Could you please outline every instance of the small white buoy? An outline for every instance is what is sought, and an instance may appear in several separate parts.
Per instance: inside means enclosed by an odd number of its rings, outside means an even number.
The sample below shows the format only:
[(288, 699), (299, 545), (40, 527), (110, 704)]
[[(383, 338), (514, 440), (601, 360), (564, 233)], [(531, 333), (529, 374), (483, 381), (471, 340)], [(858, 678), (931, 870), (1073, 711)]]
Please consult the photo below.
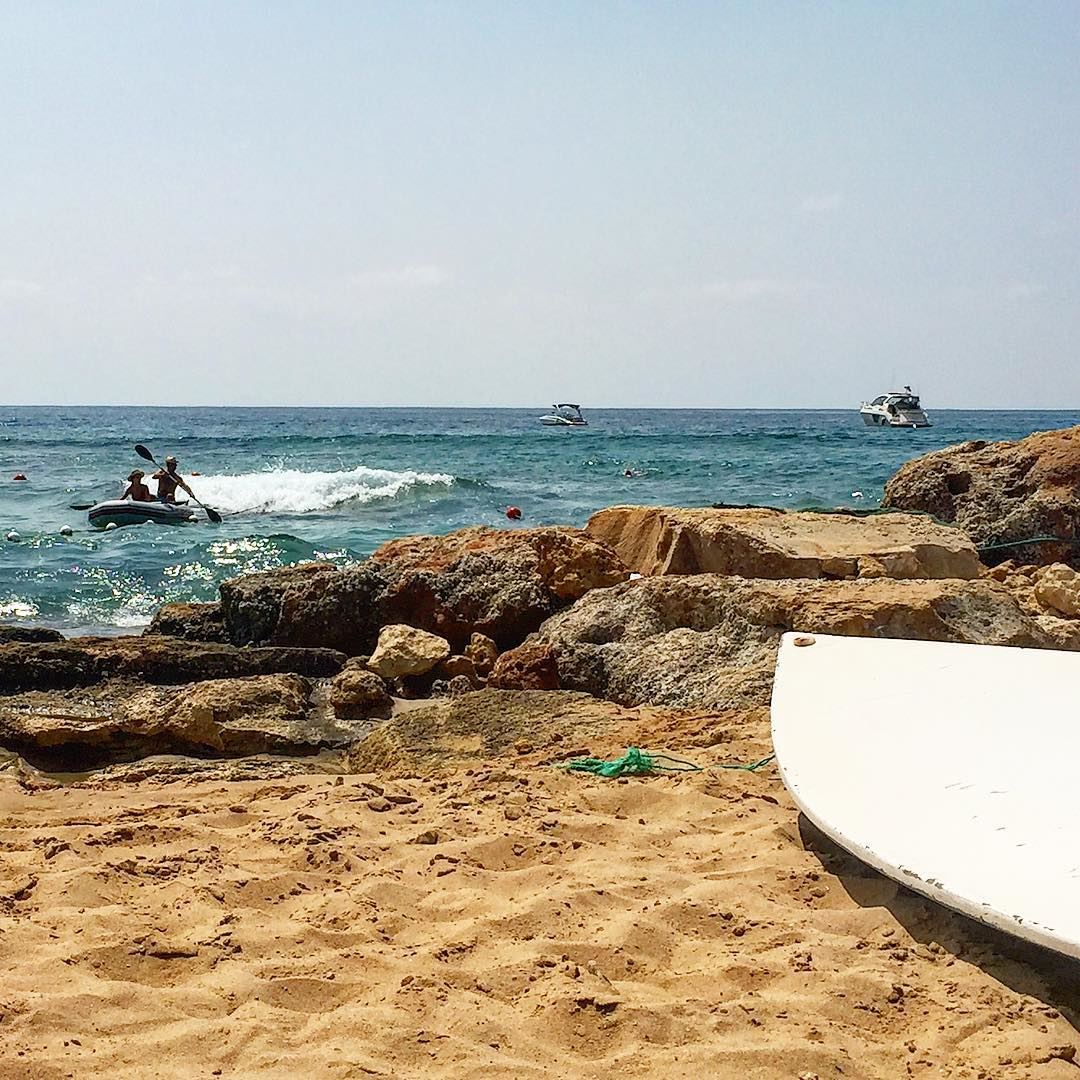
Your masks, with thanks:
[(105, 531), (111, 531), (117, 529), (118, 526), (116, 522), (109, 522), (105, 527)]
[(73, 530), (71, 526), (67, 525), (63, 525), (59, 530), (59, 533), (64, 536), (70, 536), (73, 534)]
[(6, 539), (11, 542), (19, 542), (21, 538), (20, 534), (14, 530), (10, 530), (6, 535)]
[(851, 497), (856, 499), (860, 499), (864, 497), (863, 493), (860, 491), (854, 491), (851, 493)]

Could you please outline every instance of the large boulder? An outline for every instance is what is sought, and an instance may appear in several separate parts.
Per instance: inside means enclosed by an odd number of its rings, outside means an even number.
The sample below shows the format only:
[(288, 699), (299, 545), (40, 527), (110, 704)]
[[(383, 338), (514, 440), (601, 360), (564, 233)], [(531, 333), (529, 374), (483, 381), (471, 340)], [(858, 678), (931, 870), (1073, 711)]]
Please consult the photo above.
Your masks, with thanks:
[(189, 640), (226, 643), (227, 639), (220, 602), (194, 603), (170, 603), (160, 607), (143, 633), (147, 635), (164, 635)]
[(187, 754), (200, 757), (231, 757), (255, 754), (299, 755), (312, 753), (324, 747), (343, 747), (357, 738), (361, 730), (333, 722), (315, 722), (309, 715), (311, 684), (297, 675), (268, 675), (249, 678), (212, 680), (179, 688), (146, 687), (98, 715), (85, 715), (53, 709), (17, 710), (0, 706), (0, 744), (23, 755), (34, 764), (52, 769), (81, 770), (116, 761), (129, 761), (160, 753)]
[(381, 629), (376, 647), (368, 662), (369, 669), (384, 679), (424, 675), (431, 671), (451, 655), (450, 645), (445, 638), (402, 624), (392, 624)]
[(382, 622), (378, 602), (387, 582), (368, 562), (340, 568), (328, 563), (316, 562), (281, 568), (226, 581), (220, 587), (222, 611), (228, 640), (237, 645), (279, 645), (334, 648), (351, 655), (370, 653)]
[(852, 581), (752, 580), (714, 575), (647, 577), (605, 591), (592, 593), (543, 624), (538, 639), (553, 649), (562, 689), (585, 691), (622, 704), (651, 704), (691, 708), (740, 708), (768, 703), (779, 637), (789, 630), (837, 634), (1057, 648), (1062, 642), (1027, 614), (1004, 586), (992, 580), (858, 580)]
[(966, 534), (920, 515), (821, 513), (754, 508), (684, 509), (661, 507), (617, 506), (594, 513), (586, 526), (588, 533), (610, 546), (632, 571), (645, 575), (714, 573), (768, 579), (888, 577), (897, 578), (976, 578), (983, 570), (976, 549)]
[[(899, 509), (924, 511), (962, 528), (979, 547), (984, 562), (995, 563), (1006, 559), (1043, 564), (1059, 562), (1080, 568), (1080, 437), (1080, 427), (1037, 433), (1015, 442), (972, 441), (930, 453), (905, 464), (886, 484), (883, 506)], [(1062, 537), (1062, 543), (1020, 543), (1033, 537)]]
[(551, 527), (528, 530), (467, 529), (444, 536), (407, 537), (385, 544), (366, 562), (339, 569), (323, 562), (281, 569), (229, 581), (221, 586), (222, 611), (229, 640), (235, 644), (324, 645), (352, 655), (371, 654), (382, 625), (406, 624), (448, 639), (454, 652), (462, 653), (476, 632), (489, 636), (503, 649), (517, 644), (547, 617), (591, 590), (627, 579), (628, 571), (610, 549), (577, 529)]
[(509, 530), (474, 527), (443, 536), (415, 536), (392, 541), (377, 549), (371, 559), (390, 579), (382, 603), (387, 621), (399, 621), (447, 637), (455, 653), (466, 649), (474, 632), (492, 638), (500, 649), (514, 646), (539, 627), (542, 620), (590, 591), (626, 580), (630, 572), (610, 548), (577, 529), (561, 527)]
[(223, 644), (190, 641), (161, 635), (97, 637), (72, 638), (58, 643), (12, 643), (0, 646), (0, 691), (55, 689), (88, 685), (111, 677), (157, 683), (182, 683), (205, 680), (282, 673), (292, 673), (312, 677), (332, 676), (340, 671), (347, 657), (330, 649), (273, 647), (243, 649)]

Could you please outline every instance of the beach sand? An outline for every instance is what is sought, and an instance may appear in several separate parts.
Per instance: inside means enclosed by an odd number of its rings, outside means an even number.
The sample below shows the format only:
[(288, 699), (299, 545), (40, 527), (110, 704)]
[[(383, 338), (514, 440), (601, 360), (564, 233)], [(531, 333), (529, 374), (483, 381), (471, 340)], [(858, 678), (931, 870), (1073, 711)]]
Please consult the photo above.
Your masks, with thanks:
[[(685, 1077), (871, 1077), (1070, 1078), (1080, 966), (1018, 943), (907, 892), (836, 849), (799, 819), (774, 767), (619, 782), (552, 769), (534, 749), (421, 777), (302, 775), (230, 782), (199, 774), (166, 782), (107, 780), (59, 788), (11, 768), (0, 777), (0, 929), (5, 969), (0, 991), (0, 1077)], [(755, 760), (768, 751), (766, 716), (717, 732), (717, 718), (628, 711), (610, 733), (613, 755), (629, 742), (679, 751), (701, 764)]]

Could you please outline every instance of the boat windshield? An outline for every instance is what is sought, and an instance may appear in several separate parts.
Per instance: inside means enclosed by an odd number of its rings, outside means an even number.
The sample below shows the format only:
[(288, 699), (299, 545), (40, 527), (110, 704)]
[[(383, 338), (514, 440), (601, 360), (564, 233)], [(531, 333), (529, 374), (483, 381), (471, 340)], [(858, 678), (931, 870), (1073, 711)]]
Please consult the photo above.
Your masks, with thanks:
[(919, 398), (915, 396), (905, 396), (897, 399), (895, 402), (896, 407), (900, 409), (911, 410), (920, 408)]
[(874, 406), (878, 406), (884, 404), (886, 399), (886, 395), (881, 395), (871, 401), (870, 404)]

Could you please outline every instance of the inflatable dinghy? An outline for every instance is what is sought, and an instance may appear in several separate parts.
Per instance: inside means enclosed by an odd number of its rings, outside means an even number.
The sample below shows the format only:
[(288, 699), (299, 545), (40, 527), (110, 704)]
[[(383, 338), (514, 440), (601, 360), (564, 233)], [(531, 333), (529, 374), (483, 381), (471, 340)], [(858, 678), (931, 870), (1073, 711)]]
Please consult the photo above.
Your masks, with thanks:
[(89, 509), (88, 514), (89, 523), (94, 527), (103, 529), (112, 524), (118, 526), (141, 524), (148, 522), (169, 525), (190, 523), (196, 519), (196, 514), (184, 504), (166, 504), (158, 502), (144, 502), (127, 499), (115, 499), (99, 503)]
[(1080, 797), (1074, 766), (1080, 747), (1074, 693), (1080, 682), (1080, 653), (1040, 649), (788, 633), (781, 645), (772, 698), (772, 738), (782, 779), (804, 815), (837, 844), (903, 886), (999, 930), (1080, 959), (1080, 860), (1075, 839)]

